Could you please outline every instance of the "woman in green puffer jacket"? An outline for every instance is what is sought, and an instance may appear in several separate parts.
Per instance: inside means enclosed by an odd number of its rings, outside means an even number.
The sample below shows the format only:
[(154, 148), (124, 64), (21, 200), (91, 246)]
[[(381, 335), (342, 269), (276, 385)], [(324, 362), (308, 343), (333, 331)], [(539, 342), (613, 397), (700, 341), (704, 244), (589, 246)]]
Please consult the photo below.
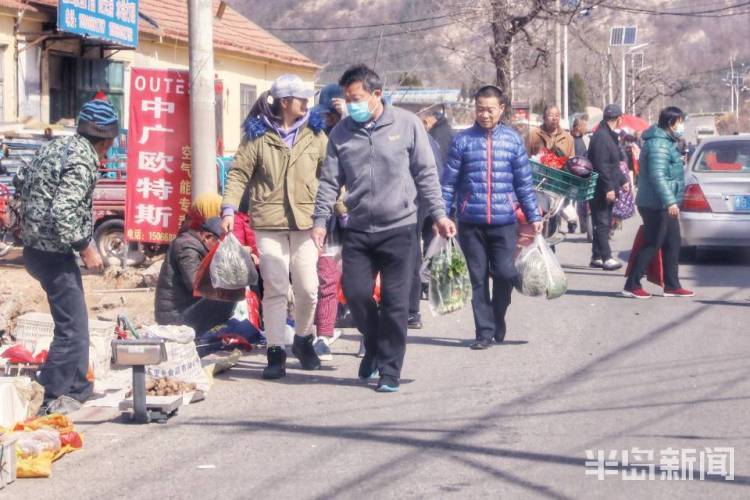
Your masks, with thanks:
[(678, 276), (678, 262), (681, 243), (679, 216), (685, 188), (683, 159), (677, 149), (677, 142), (684, 134), (685, 115), (678, 107), (668, 107), (661, 111), (658, 124), (648, 129), (643, 135), (644, 144), (640, 156), (640, 170), (636, 203), (644, 225), (644, 245), (639, 251), (625, 285), (623, 296), (644, 299), (652, 296), (641, 287), (641, 280), (654, 256), (661, 250), (664, 270), (664, 297), (692, 297), (695, 292), (682, 288)]

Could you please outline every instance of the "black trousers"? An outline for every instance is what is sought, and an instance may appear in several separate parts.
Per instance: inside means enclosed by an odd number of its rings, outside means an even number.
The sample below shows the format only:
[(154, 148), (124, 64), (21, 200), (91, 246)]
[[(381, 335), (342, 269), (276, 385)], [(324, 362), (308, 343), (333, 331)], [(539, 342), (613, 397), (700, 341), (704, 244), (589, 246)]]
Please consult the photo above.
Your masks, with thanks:
[[(432, 218), (428, 216), (417, 225), (416, 232), (417, 241), (414, 252), (415, 264), (409, 302), (409, 315), (420, 313), (420, 306), (422, 287), (421, 279), (419, 271), (423, 262), (423, 256), (432, 241), (434, 235)], [(420, 239), (422, 243), (421, 248), (419, 243)]]
[[(416, 229), (413, 224), (391, 230), (373, 233), (367, 233), (350, 230), (344, 232), (342, 257), (343, 261), (342, 287), (356, 326), (363, 335), (366, 349), (365, 362), (370, 361), (380, 372), (381, 376), (399, 378), (405, 353), (407, 329), (409, 293), (412, 281), (416, 240)], [(379, 308), (372, 296), (377, 273), (381, 274), (381, 303)]]
[(606, 198), (598, 194), (595, 198), (591, 200), (590, 205), (593, 229), (592, 260), (601, 259), (605, 261), (612, 258), (612, 254), (609, 241), (609, 237), (612, 221), (612, 215), (614, 204), (607, 201)]
[[(473, 291), (472, 302), (476, 339), (490, 340), (494, 337), (500, 340), (504, 338), (506, 331), (505, 315), (511, 302), (512, 289), (519, 277), (514, 265), (514, 256), (517, 239), (517, 225), (495, 226), (460, 223), (458, 230), (459, 242), (467, 261)], [(493, 285), (490, 294), (489, 277), (492, 277)]]
[(45, 389), (45, 403), (66, 395), (84, 403), (93, 393), (93, 386), (87, 379), (89, 364), (89, 335), (88, 318), (80, 270), (72, 253), (66, 254), (40, 251), (26, 246), (23, 252), (25, 267), (32, 277), (39, 281), (47, 296), (52, 316), (55, 324), (53, 340), (49, 349), (47, 359), (41, 370), (39, 381)]
[(666, 209), (654, 209), (642, 207), (637, 208), (643, 220), (644, 226), (644, 235), (645, 243), (638, 253), (635, 263), (626, 282), (625, 288), (629, 290), (641, 287), (641, 281), (650, 263), (660, 248), (662, 251), (662, 255), (664, 274), (664, 284), (666, 289), (677, 289), (681, 287), (678, 275), (678, 263), (681, 244), (681, 233), (678, 219), (669, 217)]
[(182, 323), (195, 329), (196, 334), (204, 333), (216, 326), (226, 323), (231, 318), (236, 304), (233, 302), (220, 301), (202, 298), (182, 312)]

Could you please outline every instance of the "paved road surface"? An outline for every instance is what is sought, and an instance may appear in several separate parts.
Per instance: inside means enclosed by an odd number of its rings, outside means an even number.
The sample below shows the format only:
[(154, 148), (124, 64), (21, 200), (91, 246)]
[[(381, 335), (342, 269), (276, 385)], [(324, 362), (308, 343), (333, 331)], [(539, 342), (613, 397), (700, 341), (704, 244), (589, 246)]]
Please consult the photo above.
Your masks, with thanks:
[[(259, 377), (265, 359), (252, 354), (216, 384), (205, 402), (186, 408), (166, 425), (135, 426), (118, 423), (80, 423), (87, 431), (85, 449), (56, 463), (52, 479), (19, 481), (0, 495), (4, 498), (222, 498), (604, 498), (750, 498), (750, 350), (749, 313), (750, 258), (732, 252), (703, 254), (701, 264), (682, 266), (683, 283), (699, 292), (695, 299), (654, 298), (647, 302), (616, 297), (624, 282), (621, 275), (587, 269), (589, 245), (577, 238), (558, 247), (569, 278), (569, 294), (554, 302), (516, 296), (510, 313), (508, 343), (483, 352), (471, 352), (466, 345), (473, 334), (470, 310), (434, 320), (426, 313), (426, 328), (410, 338), (400, 394), (380, 395), (356, 381), (357, 336), (351, 331), (334, 346), (339, 355), (322, 371), (312, 374), (299, 371), (295, 360), (284, 382), (264, 382)], [(669, 447), (691, 455), (707, 448), (734, 447), (735, 481), (714, 478), (710, 481), (622, 480), (632, 469), (623, 462), (622, 450), (654, 450), (653, 462)], [(619, 468), (602, 480), (585, 474), (586, 449), (617, 453)], [(613, 248), (628, 249), (636, 226), (632, 221), (616, 238)]]

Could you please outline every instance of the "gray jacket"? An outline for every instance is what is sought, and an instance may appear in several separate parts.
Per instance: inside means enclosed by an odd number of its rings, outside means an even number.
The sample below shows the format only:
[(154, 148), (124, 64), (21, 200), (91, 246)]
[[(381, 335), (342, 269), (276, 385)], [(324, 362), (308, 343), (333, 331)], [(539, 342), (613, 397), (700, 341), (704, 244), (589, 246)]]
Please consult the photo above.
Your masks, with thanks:
[(417, 223), (417, 195), (424, 204), (428, 214), (435, 220), (445, 216), (435, 158), (426, 132), (420, 120), (412, 113), (384, 103), (384, 112), (370, 127), (359, 124), (349, 117), (341, 121), (330, 133), (326, 159), (322, 168), (313, 219), (315, 227), (325, 227), (342, 186), (346, 187), (345, 204), (348, 210), (348, 229), (370, 233), (382, 231)]

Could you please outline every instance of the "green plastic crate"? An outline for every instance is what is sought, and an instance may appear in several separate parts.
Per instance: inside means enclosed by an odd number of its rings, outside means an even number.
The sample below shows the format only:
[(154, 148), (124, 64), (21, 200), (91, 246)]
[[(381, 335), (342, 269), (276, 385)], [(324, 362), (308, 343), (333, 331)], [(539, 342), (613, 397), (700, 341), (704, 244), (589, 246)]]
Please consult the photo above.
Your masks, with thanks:
[(537, 190), (545, 191), (577, 201), (587, 201), (593, 198), (595, 193), (598, 176), (597, 172), (592, 172), (588, 178), (584, 178), (577, 176), (565, 171), (548, 167), (536, 162), (531, 161), (534, 185)]

